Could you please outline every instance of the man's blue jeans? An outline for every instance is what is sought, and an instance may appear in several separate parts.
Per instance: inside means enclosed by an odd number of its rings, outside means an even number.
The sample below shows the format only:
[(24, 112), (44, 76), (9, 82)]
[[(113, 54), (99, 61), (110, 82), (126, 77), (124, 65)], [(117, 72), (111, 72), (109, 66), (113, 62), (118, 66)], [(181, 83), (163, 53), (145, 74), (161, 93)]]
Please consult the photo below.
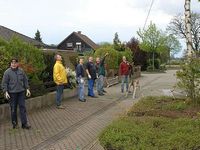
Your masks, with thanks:
[(61, 102), (63, 98), (63, 95), (64, 85), (57, 85), (56, 94), (56, 105), (59, 106), (61, 105)]
[(94, 93), (93, 89), (94, 85), (94, 79), (88, 79), (88, 96), (95, 96)]
[(97, 80), (96, 85), (97, 83), (96, 87), (97, 85), (97, 90), (98, 94), (103, 94), (103, 90), (104, 80), (104, 76), (102, 75), (101, 74)]
[(20, 116), (21, 122), (22, 125), (26, 125), (27, 123), (26, 109), (25, 106), (25, 92), (23, 91), (24, 92), (14, 93), (9, 93), (10, 97), (10, 101), (11, 113), (12, 124), (15, 125), (19, 124), (18, 123), (17, 116), (17, 105), (19, 105)]
[[(81, 78), (78, 78), (79, 91), (78, 89), (79, 100), (85, 101), (83, 100), (85, 99), (84, 92), (84, 83), (85, 82), (81, 83)], [(82, 79), (83, 79), (83, 78), (82, 77)]]
[(128, 79), (128, 75), (122, 75), (121, 78), (121, 92), (124, 92), (124, 84), (126, 84), (126, 91), (128, 91), (128, 81), (129, 83)]

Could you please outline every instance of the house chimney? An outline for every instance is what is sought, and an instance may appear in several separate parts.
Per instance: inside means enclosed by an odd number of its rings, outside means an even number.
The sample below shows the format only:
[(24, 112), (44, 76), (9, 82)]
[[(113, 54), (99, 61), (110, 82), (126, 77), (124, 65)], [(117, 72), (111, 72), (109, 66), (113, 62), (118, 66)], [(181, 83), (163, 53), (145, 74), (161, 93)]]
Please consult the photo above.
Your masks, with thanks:
[(76, 32), (79, 34), (81, 34), (81, 31)]

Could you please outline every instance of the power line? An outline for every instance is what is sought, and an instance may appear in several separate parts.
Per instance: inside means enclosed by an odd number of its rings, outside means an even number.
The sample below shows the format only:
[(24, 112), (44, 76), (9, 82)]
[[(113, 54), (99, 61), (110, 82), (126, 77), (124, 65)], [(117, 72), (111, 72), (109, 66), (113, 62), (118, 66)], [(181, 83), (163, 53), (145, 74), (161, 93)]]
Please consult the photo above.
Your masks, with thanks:
[(154, 1), (155, 0), (152, 0), (151, 3), (147, 16), (144, 24), (143, 29), (144, 30), (148, 19), (153, 5)]

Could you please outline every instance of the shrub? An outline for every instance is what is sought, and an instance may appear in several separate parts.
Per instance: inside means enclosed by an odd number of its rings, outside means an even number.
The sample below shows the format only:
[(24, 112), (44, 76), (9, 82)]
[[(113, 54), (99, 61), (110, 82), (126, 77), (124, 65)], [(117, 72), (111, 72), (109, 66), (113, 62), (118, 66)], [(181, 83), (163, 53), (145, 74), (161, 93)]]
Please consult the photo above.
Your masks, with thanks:
[(46, 65), (45, 69), (42, 71), (40, 78), (40, 80), (43, 80), (43, 82), (53, 81), (53, 67), (55, 63), (55, 62), (54, 58), (55, 54), (54, 52), (46, 52), (48, 53), (43, 53), (44, 62)]
[(132, 53), (130, 49), (126, 47), (124, 51), (119, 51), (115, 50), (113, 46), (111, 45), (105, 45), (107, 46), (103, 46), (99, 48), (95, 51), (94, 57), (102, 57), (108, 52), (109, 54), (106, 59), (105, 63), (108, 64), (109, 68), (112, 69), (118, 69), (119, 67), (120, 62), (121, 64), (122, 58), (123, 56), (127, 56), (126, 57), (129, 62), (132, 62)]
[(184, 119), (183, 118), (174, 120), (166, 118), (158, 117), (146, 117), (140, 118), (142, 117), (134, 118), (136, 117), (129, 118), (131, 117), (126, 117), (118, 120), (114, 122), (108, 127), (104, 130), (100, 136), (100, 142), (103, 147), (108, 150), (112, 149), (123, 150), (135, 150), (142, 149), (146, 150), (146, 149), (150, 150), (161, 149), (172, 149), (176, 150), (189, 149), (199, 149), (200, 146), (199, 141), (200, 136), (199, 134), (200, 130), (199, 128), (200, 124), (200, 120)]
[[(154, 65), (155, 69), (160, 69), (160, 59), (155, 59), (154, 61)], [(149, 59), (147, 63), (148, 63), (148, 66), (152, 66), (153, 64), (153, 60), (151, 59)]]
[(165, 64), (161, 64), (160, 66), (160, 70), (164, 70), (162, 71), (166, 70), (166, 65)]
[(11, 58), (10, 54), (6, 51), (4, 47), (0, 47), (0, 58), (1, 62), (0, 60), (0, 67), (1, 65), (0, 70), (0, 80), (1, 82), (4, 73), (7, 68), (9, 68), (9, 65)]
[(106, 59), (105, 62), (109, 67), (111, 69), (117, 69), (119, 65), (118, 61), (119, 59), (119, 52), (115, 50), (114, 49), (112, 46), (105, 46), (107, 47), (102, 47), (96, 50), (95, 51), (94, 57), (102, 57), (108, 52), (109, 54)]
[(20, 65), (24, 70), (27, 74), (29, 78), (30, 79), (39, 80), (39, 77), (42, 71), (45, 67), (42, 51), (42, 50), (39, 49), (30, 44), (23, 42), (20, 38), (16, 37), (13, 37), (8, 43), (5, 47), (5, 48), (9, 53), (12, 57), (16, 57), (19, 59)]
[(73, 55), (69, 56), (69, 59), (70, 61), (73, 65), (74, 66), (76, 67), (79, 62), (78, 61), (78, 55)]
[[(193, 106), (188, 104), (184, 102), (184, 99), (177, 99), (175, 100), (171, 97), (160, 97), (150, 96), (148, 97), (144, 97), (135, 104), (129, 111), (127, 115), (116, 120), (103, 131), (100, 135), (99, 139), (102, 146), (107, 150), (115, 149), (128, 150), (133, 150), (144, 149), (153, 150), (158, 149), (165, 150), (177, 150), (188, 149), (195, 150), (200, 148), (200, 134), (199, 136), (200, 128), (200, 120), (198, 114), (200, 106), (193, 111)], [(188, 115), (192, 113), (196, 114), (194, 116)]]
[(177, 71), (177, 74), (176, 74), (179, 81), (177, 85), (181, 88), (186, 92), (188, 97), (192, 100), (193, 100), (194, 104), (200, 104), (200, 59), (198, 58), (191, 58), (190, 60), (185, 63), (186, 64), (181, 65), (181, 70)]
[(152, 65), (147, 67), (147, 71), (153, 71), (153, 66)]

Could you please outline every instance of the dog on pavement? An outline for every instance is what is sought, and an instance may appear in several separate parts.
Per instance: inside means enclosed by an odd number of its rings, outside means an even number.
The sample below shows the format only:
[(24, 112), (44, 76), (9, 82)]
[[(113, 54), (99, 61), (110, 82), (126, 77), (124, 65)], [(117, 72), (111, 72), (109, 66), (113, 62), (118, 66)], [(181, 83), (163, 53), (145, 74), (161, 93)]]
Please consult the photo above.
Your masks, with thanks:
[[(126, 98), (128, 95), (128, 93), (133, 93), (132, 98), (134, 99), (138, 97), (139, 96), (140, 88), (140, 84), (138, 79), (133, 80), (135, 79), (131, 80), (131, 82), (129, 84), (128, 91), (126, 93)], [(131, 88), (132, 86), (132, 90), (131, 92)]]

